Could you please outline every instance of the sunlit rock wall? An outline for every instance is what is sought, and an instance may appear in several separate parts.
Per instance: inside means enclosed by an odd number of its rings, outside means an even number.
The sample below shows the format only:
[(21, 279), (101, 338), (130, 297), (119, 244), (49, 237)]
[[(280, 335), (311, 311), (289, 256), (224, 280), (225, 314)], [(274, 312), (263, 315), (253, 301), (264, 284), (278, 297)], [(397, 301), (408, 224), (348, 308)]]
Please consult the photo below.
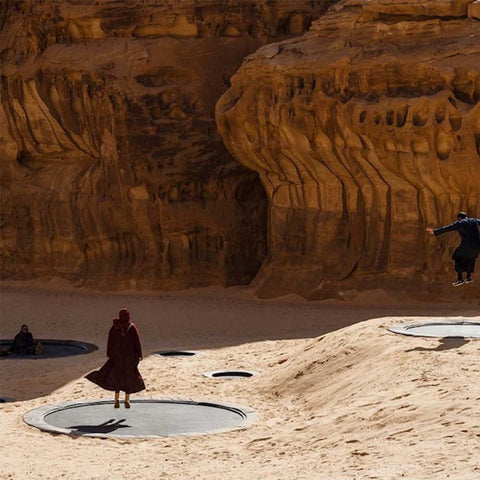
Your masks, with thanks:
[(333, 288), (433, 283), (453, 279), (450, 256), (458, 239), (456, 233), (434, 239), (425, 235), (425, 227), (451, 223), (460, 209), (480, 218), (480, 26), (476, 1), (371, 0), (342, 2), (335, 6), (302, 37), (265, 46), (247, 59), (232, 80), (232, 86), (217, 103), (217, 122), (225, 144), (239, 162), (258, 173), (267, 192), (269, 203), (268, 258), (259, 276), (258, 293), (266, 296), (294, 292), (319, 299)]
[(100, 1), (80, 0), (7, 0), (0, 5), (0, 43), (1, 73), (0, 142), (2, 197), (2, 270), (4, 278), (26, 279), (38, 276), (59, 276), (85, 284), (110, 288), (182, 288), (195, 285), (248, 283), (257, 272), (266, 254), (266, 195), (256, 173), (238, 164), (225, 148), (215, 126), (214, 106), (244, 57), (269, 40), (302, 34), (331, 3), (327, 1), (283, 0), (276, 2), (249, 0), (225, 1), (214, 0)]

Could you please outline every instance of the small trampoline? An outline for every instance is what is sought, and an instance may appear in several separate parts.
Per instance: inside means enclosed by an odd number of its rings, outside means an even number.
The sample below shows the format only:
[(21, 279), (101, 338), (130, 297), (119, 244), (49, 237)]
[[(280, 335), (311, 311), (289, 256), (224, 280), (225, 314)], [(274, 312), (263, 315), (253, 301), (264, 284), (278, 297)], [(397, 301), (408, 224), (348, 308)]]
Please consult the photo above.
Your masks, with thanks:
[(104, 438), (152, 438), (219, 433), (235, 429), (244, 428), (254, 420), (254, 412), (248, 408), (217, 403), (159, 399), (131, 399), (131, 409), (125, 409), (122, 401), (119, 409), (113, 408), (113, 401), (70, 402), (58, 405), (38, 408), (29, 412), (23, 417), (27, 424), (48, 432)]
[(398, 333), (413, 336), (451, 338), (480, 338), (480, 323), (476, 322), (462, 321), (451, 321), (447, 322), (430, 322), (406, 324), (397, 325), (388, 327), (388, 330), (394, 333)]
[(0, 404), (4, 403), (8, 403), (13, 402), (16, 400), (12, 397), (0, 396)]
[[(80, 341), (48, 339), (35, 339), (35, 342), (41, 342), (43, 349), (43, 355), (22, 355), (11, 353), (0, 356), (1, 359), (39, 359), (63, 357), (87, 354), (99, 349), (96, 345)], [(9, 350), (13, 343), (13, 340), (0, 340), (0, 350)]]
[(209, 378), (230, 379), (249, 378), (255, 376), (259, 374), (259, 372), (252, 371), (236, 370), (218, 370), (216, 371), (206, 372), (202, 375)]
[(165, 351), (162, 351), (154, 352), (153, 356), (172, 357), (189, 357), (193, 356), (197, 354), (196, 352), (179, 350), (169, 350)]

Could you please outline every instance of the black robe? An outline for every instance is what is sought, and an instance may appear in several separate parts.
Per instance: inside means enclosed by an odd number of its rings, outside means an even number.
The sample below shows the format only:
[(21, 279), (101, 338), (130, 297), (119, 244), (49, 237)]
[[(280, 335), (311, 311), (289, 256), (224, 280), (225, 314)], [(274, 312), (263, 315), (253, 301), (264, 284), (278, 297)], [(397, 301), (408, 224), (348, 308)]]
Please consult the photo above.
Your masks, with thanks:
[(23, 355), (35, 354), (35, 348), (36, 346), (33, 337), (32, 333), (28, 332), (27, 333), (20, 331), (15, 337), (12, 345), (10, 349), (11, 353)]
[(128, 394), (138, 392), (145, 389), (145, 385), (138, 369), (138, 364), (142, 354), (141, 346), (137, 328), (134, 324), (129, 322), (127, 325), (122, 325), (117, 321), (111, 328), (109, 332), (107, 351), (108, 361), (98, 370), (90, 373), (84, 377), (108, 391), (123, 391)]
[(462, 271), (469, 270), (473, 272), (476, 259), (480, 253), (480, 233), (479, 229), (480, 223), (480, 219), (472, 218), (464, 218), (466, 219), (459, 220), (451, 224), (434, 230), (434, 234), (437, 236), (452, 231), (457, 231), (460, 235), (461, 241), (451, 257), (459, 266)]

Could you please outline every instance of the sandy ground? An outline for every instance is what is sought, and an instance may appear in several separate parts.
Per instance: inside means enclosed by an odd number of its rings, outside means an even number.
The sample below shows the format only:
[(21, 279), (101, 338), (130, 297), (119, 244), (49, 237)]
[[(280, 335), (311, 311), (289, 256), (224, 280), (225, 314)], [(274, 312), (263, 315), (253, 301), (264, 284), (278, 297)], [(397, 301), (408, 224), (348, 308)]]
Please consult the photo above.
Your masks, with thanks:
[[(480, 479), (480, 340), (444, 340), (401, 336), (386, 331), (388, 325), (414, 320), (466, 316), (480, 320), (479, 306), (397, 302), (378, 292), (363, 295), (350, 302), (305, 302), (293, 296), (271, 301), (257, 301), (248, 288), (194, 290), (172, 294), (106, 294), (60, 289), (56, 285), (39, 288), (5, 285), (1, 289), (1, 338), (12, 338), (21, 323), (27, 322), (36, 337), (84, 340), (99, 345), (97, 353), (61, 359), (27, 360), (1, 360), (1, 395), (15, 397), (17, 402), (0, 405), (0, 479), (136, 480), (169, 479), (311, 480), (376, 479)], [(208, 436), (129, 440), (97, 439), (44, 433), (23, 423), (22, 416), (33, 408), (73, 400), (111, 398), (109, 394), (84, 379), (84, 374), (104, 363), (106, 336), (112, 318), (123, 305), (129, 308), (141, 334), (145, 358), (139, 366), (148, 388), (137, 397), (172, 398), (219, 401), (249, 406), (257, 412), (258, 420), (247, 429)], [(241, 368), (260, 371), (262, 375), (246, 380), (219, 380), (202, 377), (202, 372), (224, 368)], [(195, 349), (202, 354), (186, 359), (153, 357), (152, 352), (170, 348)]]

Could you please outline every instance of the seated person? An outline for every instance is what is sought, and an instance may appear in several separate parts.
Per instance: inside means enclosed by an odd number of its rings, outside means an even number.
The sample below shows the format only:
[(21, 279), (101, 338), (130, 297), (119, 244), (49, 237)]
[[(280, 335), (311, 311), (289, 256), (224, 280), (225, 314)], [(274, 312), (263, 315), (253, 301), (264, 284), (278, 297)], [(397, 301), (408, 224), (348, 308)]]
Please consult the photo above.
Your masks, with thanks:
[(9, 351), (16, 354), (25, 355), (39, 355), (43, 353), (43, 348), (40, 342), (35, 342), (31, 333), (30, 333), (27, 325), (23, 324), (19, 333), (15, 337), (12, 345)]

